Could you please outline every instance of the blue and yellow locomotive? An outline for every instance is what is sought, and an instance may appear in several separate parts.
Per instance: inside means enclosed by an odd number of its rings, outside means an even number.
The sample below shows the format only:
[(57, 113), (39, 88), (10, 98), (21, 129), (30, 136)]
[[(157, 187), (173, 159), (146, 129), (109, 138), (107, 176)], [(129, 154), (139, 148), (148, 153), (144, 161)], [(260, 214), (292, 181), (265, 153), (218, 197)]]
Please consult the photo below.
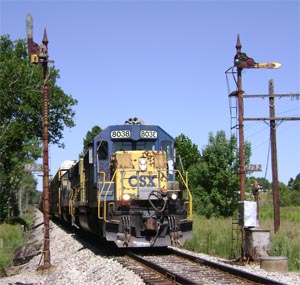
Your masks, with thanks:
[(114, 125), (106, 128), (92, 140), (84, 157), (77, 161), (68, 161), (64, 162), (50, 183), (50, 214), (85, 230), (92, 232), (109, 241), (113, 242), (119, 247), (157, 247), (182, 244), (192, 236), (192, 197), (188, 187), (187, 179), (174, 169), (175, 156), (174, 139), (159, 126), (145, 125), (135, 118), (127, 120), (124, 125)]

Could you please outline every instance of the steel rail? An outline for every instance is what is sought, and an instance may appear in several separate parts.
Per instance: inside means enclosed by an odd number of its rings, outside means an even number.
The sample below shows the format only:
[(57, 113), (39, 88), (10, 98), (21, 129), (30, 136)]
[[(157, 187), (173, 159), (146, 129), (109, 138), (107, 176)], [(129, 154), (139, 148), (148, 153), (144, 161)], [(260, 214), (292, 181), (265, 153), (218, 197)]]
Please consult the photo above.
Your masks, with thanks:
[(199, 285), (199, 283), (192, 280), (188, 279), (173, 272), (170, 272), (169, 270), (162, 267), (150, 261), (144, 259), (136, 254), (132, 252), (126, 252), (126, 255), (135, 260), (158, 272), (170, 280), (174, 282), (175, 280), (176, 284), (184, 284), (195, 285)]
[(185, 253), (170, 248), (170, 252), (173, 254), (177, 255), (192, 261), (203, 264), (216, 269), (220, 270), (220, 271), (228, 273), (237, 277), (240, 277), (253, 282), (260, 284), (284, 285), (286, 285), (286, 283), (284, 283), (264, 277), (253, 274), (230, 266), (212, 261), (211, 261)]

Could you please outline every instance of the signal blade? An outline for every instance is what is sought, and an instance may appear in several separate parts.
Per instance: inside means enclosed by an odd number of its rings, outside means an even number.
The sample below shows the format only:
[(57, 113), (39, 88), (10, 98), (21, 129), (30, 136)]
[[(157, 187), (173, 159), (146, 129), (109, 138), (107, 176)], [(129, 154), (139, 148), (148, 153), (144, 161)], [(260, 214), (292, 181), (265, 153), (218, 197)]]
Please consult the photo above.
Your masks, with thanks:
[(261, 63), (257, 63), (253, 66), (256, 68), (274, 69), (280, 68), (282, 65), (281, 63), (277, 62), (263, 62)]

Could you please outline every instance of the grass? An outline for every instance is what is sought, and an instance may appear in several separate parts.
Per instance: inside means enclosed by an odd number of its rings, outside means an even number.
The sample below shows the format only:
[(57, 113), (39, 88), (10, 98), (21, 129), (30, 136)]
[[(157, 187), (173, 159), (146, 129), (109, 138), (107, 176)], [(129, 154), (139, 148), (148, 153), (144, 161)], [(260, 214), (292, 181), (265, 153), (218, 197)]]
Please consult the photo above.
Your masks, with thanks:
[(4, 272), (4, 268), (9, 267), (11, 264), (11, 260), (14, 254), (14, 253), (18, 247), (22, 246), (23, 242), (23, 238), (21, 229), (21, 225), (15, 225), (5, 224), (5, 223), (0, 225), (0, 238), (1, 242), (0, 255), (0, 277)]
[(16, 250), (24, 245), (26, 241), (26, 235), (23, 234), (22, 229), (22, 225), (18, 223), (14, 223), (14, 221), (20, 221), (18, 220), (26, 221), (27, 226), (33, 224), (33, 208), (31, 208), (29, 212), (24, 215), (22, 215), (20, 219), (10, 219), (10, 223), (4, 223), (0, 224), (0, 277), (4, 275), (4, 269), (11, 265), (11, 261), (13, 257)]
[[(239, 233), (237, 242), (232, 243), (232, 218), (213, 218), (207, 219), (204, 217), (195, 215), (193, 228), (194, 236), (192, 240), (186, 242), (184, 248), (194, 251), (204, 253), (229, 259), (240, 257), (241, 238), (239, 229), (236, 233)], [(288, 257), (289, 269), (291, 271), (300, 271), (300, 207), (296, 207), (281, 207), (281, 224), (278, 232), (274, 235), (273, 226), (273, 213), (272, 207), (264, 207), (260, 212), (260, 225), (264, 228), (270, 230), (271, 242), (270, 246), (271, 256), (283, 256)]]
[(200, 252), (211, 255), (229, 258), (231, 254), (232, 240), (231, 236), (232, 230), (231, 226), (232, 224), (232, 220), (228, 218), (229, 219), (219, 218), (212, 218), (208, 219), (202, 216), (195, 215), (194, 217), (193, 232), (194, 236), (192, 240), (187, 241), (183, 248), (195, 251)]
[[(281, 222), (279, 230), (275, 235), (273, 231), (271, 231), (271, 256), (283, 256), (288, 257), (289, 270), (294, 271), (300, 271), (300, 218), (297, 219), (297, 214), (292, 213), (288, 206), (287, 208), (281, 208), (282, 212), (281, 218)], [(273, 219), (264, 219), (261, 224), (266, 228), (273, 229)], [(298, 207), (298, 215), (300, 212), (300, 207)]]

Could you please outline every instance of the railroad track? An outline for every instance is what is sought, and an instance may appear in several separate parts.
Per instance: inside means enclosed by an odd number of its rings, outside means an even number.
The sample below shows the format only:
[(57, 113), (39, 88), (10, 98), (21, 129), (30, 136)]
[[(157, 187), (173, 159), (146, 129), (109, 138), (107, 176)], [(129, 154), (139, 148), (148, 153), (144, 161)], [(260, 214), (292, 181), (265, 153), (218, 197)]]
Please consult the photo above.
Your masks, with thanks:
[(161, 254), (152, 254), (136, 253), (128, 250), (123, 256), (116, 257), (115, 259), (125, 267), (133, 271), (143, 279), (145, 283), (150, 285), (159, 284), (173, 284), (203, 284), (207, 285), (212, 284), (266, 284), (283, 285), (283, 283), (256, 275), (225, 265), (209, 261), (180, 252), (171, 249), (167, 249)]
[(165, 284), (163, 285), (186, 284), (190, 285), (197, 284), (203, 284), (207, 285), (214, 284), (231, 285), (242, 284), (260, 284), (287, 285), (281, 282), (253, 274), (233, 267), (184, 253), (171, 248), (141, 248), (133, 251), (124, 249), (119, 249), (106, 242), (99, 243), (98, 237), (84, 232), (78, 231), (76, 237), (83, 245), (98, 254), (109, 256), (137, 274), (143, 279), (146, 284), (150, 285)]

